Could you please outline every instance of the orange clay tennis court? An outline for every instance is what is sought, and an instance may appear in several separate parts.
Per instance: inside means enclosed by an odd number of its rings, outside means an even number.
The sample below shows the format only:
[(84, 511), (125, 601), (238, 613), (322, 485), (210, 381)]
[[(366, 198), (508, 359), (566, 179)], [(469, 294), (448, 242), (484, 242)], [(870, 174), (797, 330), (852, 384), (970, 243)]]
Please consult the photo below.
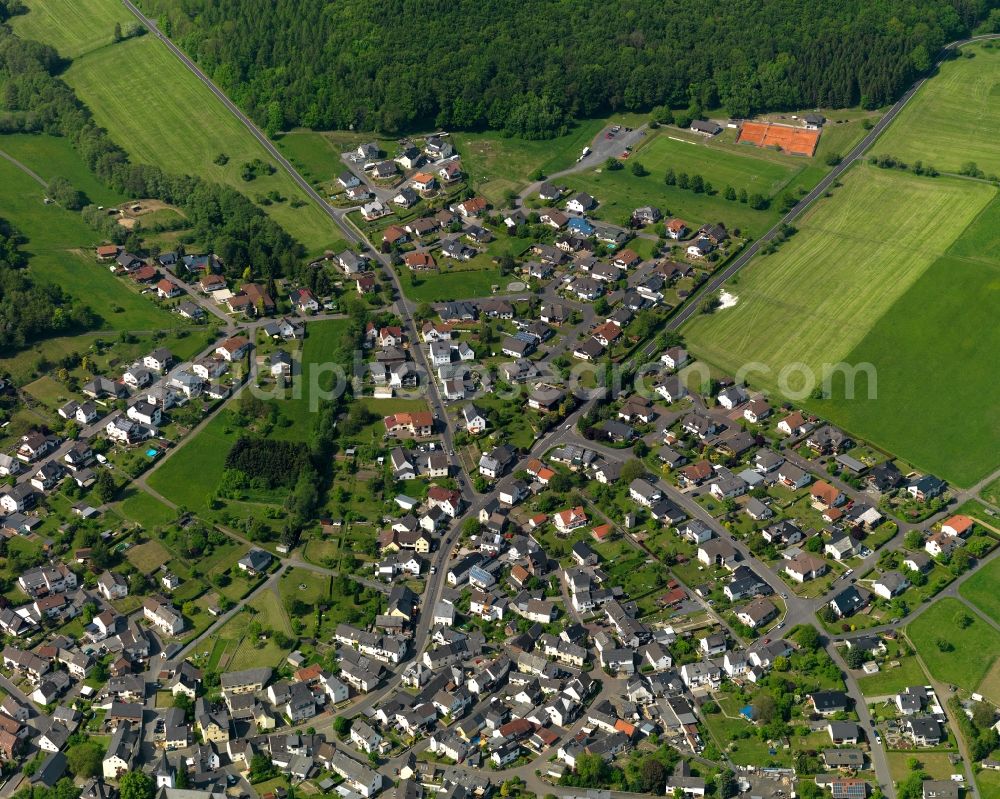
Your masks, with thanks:
[(747, 143), (760, 147), (778, 147), (784, 152), (811, 157), (814, 153), (819, 140), (821, 131), (765, 122), (744, 122), (738, 136), (737, 143)]

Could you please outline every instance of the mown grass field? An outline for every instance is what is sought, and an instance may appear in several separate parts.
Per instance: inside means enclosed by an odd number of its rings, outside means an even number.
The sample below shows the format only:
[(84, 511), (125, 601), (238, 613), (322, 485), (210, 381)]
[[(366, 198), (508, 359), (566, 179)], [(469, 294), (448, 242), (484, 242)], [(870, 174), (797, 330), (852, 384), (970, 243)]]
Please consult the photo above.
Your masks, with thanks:
[(148, 297), (142, 296), (95, 262), (94, 258), (70, 252), (75, 248), (83, 248), (88, 253), (99, 237), (82, 220), (78, 213), (43, 203), (44, 189), (25, 173), (6, 160), (0, 158), (0, 197), (2, 201), (2, 216), (14, 224), (29, 240), (24, 249), (30, 256), (29, 271), (38, 281), (56, 283), (67, 292), (88, 304), (103, 318), (105, 327), (113, 329), (151, 330), (178, 327), (185, 324), (183, 319), (157, 307)]
[[(938, 680), (971, 691), (986, 690), (983, 681), (1000, 651), (1000, 633), (970, 611), (957, 599), (945, 597), (936, 601), (907, 626), (906, 632), (933, 676)], [(955, 622), (956, 617), (964, 613), (973, 618), (972, 624), (962, 629)], [(1000, 699), (995, 690), (987, 694), (994, 703)], [(941, 650), (938, 643), (945, 643), (951, 647), (946, 651)]]
[(1000, 584), (1000, 560), (994, 559), (988, 564), (981, 568), (959, 587), (959, 593), (967, 600), (971, 602), (996, 622), (1000, 624), (1000, 597), (997, 592), (997, 588)]
[(400, 278), (403, 291), (408, 298), (417, 302), (447, 301), (474, 297), (489, 296), (494, 285), (499, 285), (502, 291), (515, 277), (505, 276), (496, 268), (435, 273), (431, 275), (418, 277), (415, 284), (412, 271), (404, 268), (401, 272)]
[(943, 171), (957, 172), (965, 162), (974, 162), (986, 173), (1000, 174), (1000, 137), (996, 134), (1000, 121), (1000, 49), (973, 44), (962, 48), (962, 52), (973, 52), (974, 58), (959, 57), (943, 64), (938, 74), (925, 83), (875, 145), (873, 152), (893, 155), (911, 163), (919, 159)]
[[(135, 161), (158, 165), (168, 171), (196, 175), (233, 186), (253, 199), (275, 190), (284, 200), (264, 209), (313, 253), (318, 253), (338, 239), (331, 221), (303, 193), (283, 171), (247, 182), (241, 179), (242, 164), (257, 158), (268, 161), (266, 152), (236, 118), (225, 109), (215, 96), (153, 36), (142, 36), (108, 46), (97, 33), (107, 27), (110, 40), (115, 17), (124, 12), (114, 0), (86, 0), (83, 12), (96, 20), (91, 35), (70, 22), (61, 9), (69, 0), (61, 0), (53, 13), (47, 0), (30, 0), (28, 13), (19, 22), (20, 30), (45, 43), (72, 51), (74, 60), (63, 76), (94, 115)], [(224, 167), (212, 163), (221, 152), (230, 157)], [(292, 200), (304, 202), (300, 208), (292, 208)]]
[[(263, 148), (194, 75), (187, 70), (163, 45), (151, 37), (142, 37), (91, 53), (73, 62), (64, 77), (116, 141), (137, 161), (159, 165), (168, 171), (198, 175), (209, 180), (225, 183), (253, 198), (276, 190), (286, 201), (267, 206), (264, 210), (314, 253), (322, 250), (338, 238), (330, 221), (281, 170), (246, 182), (241, 178), (242, 164), (257, 158), (270, 162)], [(230, 158), (224, 167), (212, 162), (223, 152)], [(307, 203), (299, 208), (291, 208), (292, 199)]]
[(34, 0), (26, 3), (31, 13), (16, 15), (9, 21), (18, 36), (44, 42), (53, 45), (62, 57), (71, 59), (100, 47), (112, 44), (115, 24), (119, 23), (123, 28), (136, 19), (120, 4), (97, 0)]
[(56, 177), (66, 178), (77, 190), (82, 191), (90, 202), (101, 205), (113, 206), (126, 198), (101, 183), (89, 169), (66, 138), (41, 134), (7, 134), (0, 137), (0, 149), (10, 155), (48, 181)]
[(801, 361), (820, 375), (822, 364), (840, 361), (865, 335), (869, 329), (950, 244), (995, 194), (991, 187), (949, 179), (927, 179), (866, 167), (853, 171), (831, 198), (820, 201), (798, 225), (799, 232), (774, 255), (761, 258), (742, 273), (732, 291), (740, 299), (735, 307), (694, 318), (687, 328), (688, 341), (699, 355), (731, 372), (752, 361), (770, 367), (771, 375), (757, 380), (776, 389), (778, 372), (788, 364)]
[(719, 191), (729, 185), (738, 190), (744, 188), (750, 193), (759, 193), (767, 197), (773, 196), (810, 162), (806, 159), (795, 159), (766, 151), (745, 148), (732, 152), (719, 148), (701, 137), (681, 139), (668, 130), (655, 136), (628, 159), (639, 161), (657, 178), (661, 178), (669, 167), (677, 173), (685, 172), (689, 175), (699, 174)]
[(228, 414), (224, 411), (217, 415), (195, 435), (187, 439), (149, 474), (148, 483), (152, 489), (178, 505), (182, 505), (193, 511), (204, 511), (208, 506), (208, 499), (213, 495), (221, 477), (227, 455), (238, 436), (239, 431), (231, 429)]
[[(988, 263), (943, 256), (973, 219), (967, 235), (982, 239), (986, 234), (977, 217), (996, 193), (984, 184), (947, 178), (926, 179), (864, 166), (852, 172), (831, 198), (823, 200), (801, 221), (798, 233), (777, 252), (750, 265), (730, 290), (740, 298), (736, 307), (693, 318), (686, 330), (688, 342), (699, 356), (732, 374), (751, 363), (762, 365), (747, 375), (751, 382), (777, 393), (783, 368), (803, 363), (821, 381), (825, 364), (872, 364), (877, 372), (877, 397), (868, 399), (868, 382), (863, 375), (855, 386), (855, 399), (847, 396), (843, 374), (831, 381), (831, 400), (806, 400), (806, 404), (860, 436), (868, 437), (921, 467), (961, 484), (969, 484), (995, 466), (1000, 436), (990, 366), (996, 348), (997, 268)], [(956, 393), (967, 398), (961, 414), (940, 398)], [(784, 388), (794, 394), (803, 386), (797, 374)], [(913, 435), (915, 418), (921, 419), (921, 435)]]

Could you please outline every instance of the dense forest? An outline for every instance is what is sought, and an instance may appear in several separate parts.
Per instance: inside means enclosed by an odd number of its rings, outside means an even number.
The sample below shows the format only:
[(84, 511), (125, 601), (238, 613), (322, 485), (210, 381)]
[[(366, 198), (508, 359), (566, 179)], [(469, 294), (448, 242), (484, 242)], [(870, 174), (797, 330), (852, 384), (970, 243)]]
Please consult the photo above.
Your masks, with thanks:
[(417, 126), (487, 128), (532, 138), (554, 135), (571, 120), (621, 110), (644, 111), (659, 105), (699, 110), (720, 107), (738, 118), (766, 109), (884, 105), (900, 94), (946, 42), (965, 34), (998, 0), (690, 0), (445, 0), (143, 0), (141, 4), (259, 124), (271, 131), (295, 124), (316, 128), (360, 128), (396, 132)]
[(26, 240), (5, 220), (0, 218), (0, 354), (15, 349), (43, 336), (90, 328), (96, 323), (97, 317), (90, 308), (65, 295), (61, 288), (53, 284), (37, 284), (25, 269), (28, 259), (20, 247)]
[[(192, 176), (168, 174), (156, 166), (131, 163), (126, 153), (93, 120), (89, 110), (58, 75), (64, 65), (53, 47), (15, 37), (6, 26), (0, 26), (0, 132), (39, 132), (68, 137), (89, 168), (104, 182), (126, 196), (155, 198), (181, 207), (191, 224), (191, 235), (209, 250), (219, 253), (227, 267), (241, 274), (248, 266), (255, 278), (266, 279), (289, 273), (304, 255), (304, 249), (247, 197), (233, 189)], [(99, 232), (123, 244), (130, 232), (113, 223)], [(87, 219), (95, 223), (96, 217), (88, 214)]]

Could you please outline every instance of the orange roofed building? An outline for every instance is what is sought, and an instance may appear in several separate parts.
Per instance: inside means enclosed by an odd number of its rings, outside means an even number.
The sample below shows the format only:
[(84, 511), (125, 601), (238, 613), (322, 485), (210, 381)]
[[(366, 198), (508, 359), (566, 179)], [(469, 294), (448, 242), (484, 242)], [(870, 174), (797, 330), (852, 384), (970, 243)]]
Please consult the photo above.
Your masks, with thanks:
[(387, 434), (398, 437), (407, 434), (414, 437), (427, 436), (431, 434), (434, 422), (432, 412), (414, 412), (412, 413), (398, 413), (384, 417), (384, 422)]

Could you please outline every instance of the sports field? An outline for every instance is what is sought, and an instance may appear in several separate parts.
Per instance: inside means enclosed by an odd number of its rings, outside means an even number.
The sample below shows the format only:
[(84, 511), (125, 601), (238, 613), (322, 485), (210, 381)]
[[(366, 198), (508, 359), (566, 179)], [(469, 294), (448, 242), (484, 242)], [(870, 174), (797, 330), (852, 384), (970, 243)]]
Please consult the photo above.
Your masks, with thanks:
[(119, 3), (110, 3), (105, 0), (31, 0), (25, 4), (30, 8), (30, 13), (12, 16), (9, 22), (18, 36), (51, 44), (65, 58), (71, 59), (100, 47), (112, 44), (115, 24), (120, 24), (123, 28), (136, 19)]
[[(69, 0), (62, 0), (54, 7), (46, 0), (28, 0), (29, 12), (19, 20), (19, 30), (37, 40), (74, 53), (74, 60), (63, 76), (98, 121), (135, 161), (158, 165), (168, 171), (196, 175), (233, 186), (253, 199), (275, 192), (282, 198), (263, 209), (313, 253), (318, 253), (339, 239), (331, 221), (311, 202), (282, 170), (248, 182), (241, 179), (242, 165), (255, 159), (269, 161), (266, 151), (210, 91), (155, 37), (148, 35), (106, 46), (99, 40), (83, 36), (64, 13)], [(85, 0), (85, 13), (105, 21), (94, 25), (95, 32), (107, 24), (110, 39), (115, 17), (124, 11), (115, 0)], [(213, 162), (222, 152), (230, 158), (223, 167)], [(300, 208), (292, 208), (292, 200), (304, 203)]]
[[(961, 687), (969, 691), (981, 691), (993, 702), (1000, 701), (996, 685), (983, 682), (1000, 650), (1000, 634), (956, 599), (944, 598), (935, 602), (907, 626), (906, 632), (935, 679)], [(955, 623), (956, 618), (963, 614), (970, 616), (973, 621), (963, 629)]]
[(732, 373), (753, 362), (763, 365), (750, 379), (772, 390), (777, 389), (780, 370), (799, 361), (821, 376), (824, 365), (841, 361), (859, 344), (873, 325), (951, 243), (996, 193), (990, 186), (950, 179), (926, 179), (864, 166), (851, 172), (831, 198), (822, 200), (798, 223), (799, 232), (775, 254), (760, 259), (743, 273), (731, 291), (739, 297), (736, 307), (695, 317), (686, 330), (687, 340), (699, 356)]
[(812, 157), (817, 147), (820, 137), (820, 131), (805, 129), (801, 127), (763, 122), (745, 122), (741, 128), (737, 141), (743, 143), (763, 148), (768, 147), (774, 147), (791, 154), (801, 156)]
[(1000, 137), (996, 134), (1000, 126), (1000, 48), (985, 48), (979, 43), (962, 48), (963, 52), (973, 52), (974, 58), (957, 58), (942, 65), (939, 73), (925, 83), (875, 145), (873, 153), (894, 155), (907, 162), (922, 160), (942, 171), (957, 172), (965, 162), (975, 162), (985, 173), (1000, 174)]

